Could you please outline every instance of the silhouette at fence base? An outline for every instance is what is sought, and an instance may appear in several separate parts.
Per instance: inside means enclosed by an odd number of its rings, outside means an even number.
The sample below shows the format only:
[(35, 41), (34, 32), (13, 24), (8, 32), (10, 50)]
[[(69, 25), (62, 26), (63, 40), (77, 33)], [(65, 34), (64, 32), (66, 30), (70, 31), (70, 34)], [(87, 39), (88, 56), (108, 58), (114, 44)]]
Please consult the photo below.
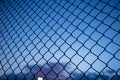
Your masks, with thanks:
[[(91, 73), (93, 72), (88, 72), (88, 74), (83, 73), (81, 72), (82, 73), (75, 71), (74, 70), (74, 74), (72, 71), (70, 71), (72, 67), (70, 63), (66, 68), (61, 65), (65, 63), (51, 63), (53, 62), (49, 63), (48, 64), (43, 66), (39, 65), (32, 65), (26, 66), (26, 69), (22, 72), (26, 72), (27, 73), (21, 73), (14, 75), (16, 74), (11, 74), (3, 76), (2, 76), (1, 80), (6, 80), (6, 78), (10, 80), (17, 80), (15, 79), (20, 80), (37, 80), (38, 77), (41, 77), (45, 80), (78, 80), (82, 79), (86, 80), (90, 79), (88, 80), (93, 80), (95, 79), (100, 80), (104, 79), (106, 80), (110, 80), (112, 76), (112, 79), (115, 80), (120, 80), (120, 77), (119, 76), (114, 74), (115, 73), (111, 71), (107, 71), (101, 74)], [(54, 68), (49, 67), (51, 66)], [(28, 70), (30, 72), (27, 72)], [(86, 76), (83, 76), (84, 75)]]

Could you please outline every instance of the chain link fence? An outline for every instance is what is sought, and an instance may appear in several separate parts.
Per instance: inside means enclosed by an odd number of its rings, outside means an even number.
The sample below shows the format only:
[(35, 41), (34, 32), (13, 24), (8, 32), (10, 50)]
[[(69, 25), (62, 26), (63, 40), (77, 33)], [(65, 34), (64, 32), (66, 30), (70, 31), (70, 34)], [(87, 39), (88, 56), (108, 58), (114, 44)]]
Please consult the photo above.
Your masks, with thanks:
[(120, 80), (120, 0), (0, 0), (0, 80), (37, 80), (38, 77), (42, 77), (45, 80), (112, 80)]

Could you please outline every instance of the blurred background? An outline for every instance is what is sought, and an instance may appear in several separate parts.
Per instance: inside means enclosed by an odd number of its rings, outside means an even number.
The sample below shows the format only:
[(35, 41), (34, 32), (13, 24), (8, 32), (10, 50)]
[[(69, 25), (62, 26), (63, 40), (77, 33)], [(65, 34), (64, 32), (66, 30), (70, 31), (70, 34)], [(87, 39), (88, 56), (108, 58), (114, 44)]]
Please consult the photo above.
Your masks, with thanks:
[(116, 80), (120, 80), (120, 0), (0, 0), (0, 80), (37, 80), (38, 77), (41, 77), (45, 80), (95, 80), (93, 79), (100, 80), (109, 80), (111, 79)]

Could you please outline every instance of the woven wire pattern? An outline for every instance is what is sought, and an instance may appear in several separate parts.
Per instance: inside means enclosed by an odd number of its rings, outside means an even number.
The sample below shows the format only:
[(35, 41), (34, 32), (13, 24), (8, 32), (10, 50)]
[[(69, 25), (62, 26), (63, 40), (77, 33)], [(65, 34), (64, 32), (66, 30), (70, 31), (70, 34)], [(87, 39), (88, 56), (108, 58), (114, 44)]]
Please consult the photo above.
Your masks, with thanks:
[(37, 80), (38, 77), (42, 77), (45, 80), (109, 80), (111, 79), (116, 80), (120, 80), (120, 0), (1, 0), (0, 3), (0, 80)]

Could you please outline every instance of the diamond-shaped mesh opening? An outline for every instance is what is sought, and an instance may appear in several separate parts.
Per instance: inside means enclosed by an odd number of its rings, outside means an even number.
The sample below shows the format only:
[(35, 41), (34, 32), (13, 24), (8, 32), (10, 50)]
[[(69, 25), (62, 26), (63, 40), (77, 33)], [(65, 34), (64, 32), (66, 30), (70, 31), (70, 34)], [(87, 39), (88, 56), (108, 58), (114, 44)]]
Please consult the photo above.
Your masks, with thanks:
[(105, 80), (109, 80), (111, 79), (116, 80), (120, 80), (120, 0), (0, 0), (0, 80), (37, 80), (38, 77), (42, 77), (45, 80)]

